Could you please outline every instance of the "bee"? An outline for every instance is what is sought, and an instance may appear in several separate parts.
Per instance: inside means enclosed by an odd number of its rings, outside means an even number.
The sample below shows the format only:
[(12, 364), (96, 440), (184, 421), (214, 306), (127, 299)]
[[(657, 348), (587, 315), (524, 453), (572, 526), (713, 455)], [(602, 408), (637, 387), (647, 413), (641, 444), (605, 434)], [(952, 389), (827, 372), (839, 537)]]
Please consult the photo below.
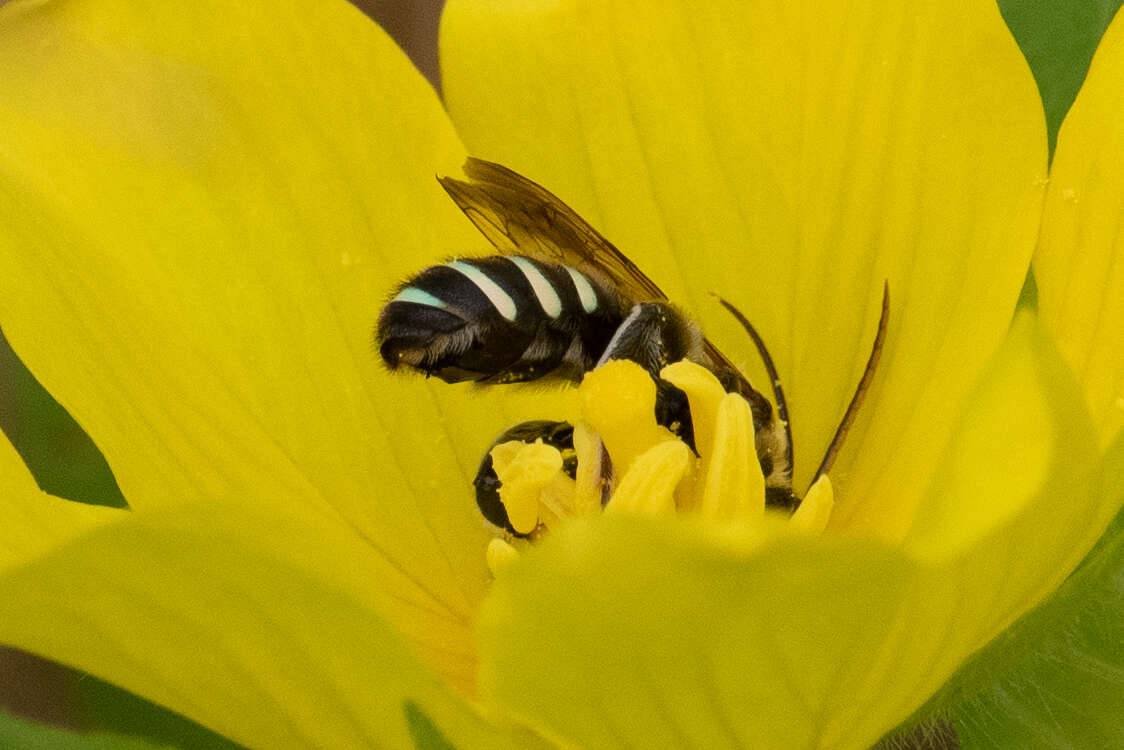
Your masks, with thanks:
[[(449, 196), (501, 254), (477, 258), (462, 258), (426, 268), (399, 285), (379, 316), (375, 338), (380, 355), (390, 370), (405, 368), (452, 383), (501, 384), (553, 379), (577, 383), (586, 372), (612, 359), (629, 359), (644, 368), (657, 384), (655, 419), (695, 449), (689, 406), (684, 392), (658, 376), (663, 366), (686, 358), (712, 371), (727, 391), (742, 395), (751, 407), (757, 457), (765, 478), (767, 506), (793, 510), (800, 501), (792, 487), (793, 449), (787, 406), (779, 377), (763, 340), (746, 318), (731, 303), (718, 299), (750, 334), (772, 382), (776, 409), (701, 332), (697, 324), (673, 305), (659, 287), (608, 240), (547, 189), (499, 164), (469, 157), (464, 166), (465, 180), (447, 176), (437, 178)], [(573, 450), (573, 430), (569, 423), (538, 421), (519, 424), (499, 436), (493, 445), (510, 440), (543, 441), (570, 456)], [(479, 507), (489, 521), (514, 533), (498, 495), (499, 484), (488, 453), (484, 455), (474, 483)], [(826, 472), (872, 378), (884, 340), (888, 311), (888, 292), (884, 290), (882, 320), (866, 372), (816, 476)], [(563, 469), (573, 476), (574, 462), (568, 458)]]

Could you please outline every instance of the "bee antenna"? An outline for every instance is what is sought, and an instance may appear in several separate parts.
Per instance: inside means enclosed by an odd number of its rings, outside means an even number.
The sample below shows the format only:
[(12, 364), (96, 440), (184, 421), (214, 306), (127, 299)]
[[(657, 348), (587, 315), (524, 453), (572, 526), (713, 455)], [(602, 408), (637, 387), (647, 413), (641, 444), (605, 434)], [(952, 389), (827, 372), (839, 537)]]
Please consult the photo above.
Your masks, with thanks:
[(812, 484), (830, 470), (871, 384), (882, 353), (887, 330), (889, 313), (888, 279), (884, 284), (880, 319), (875, 340), (861, 379), (830, 444), (812, 480)]
[(712, 292), (712, 294), (727, 311), (731, 313), (752, 339), (755, 345), (770, 379), (777, 410), (777, 415), (783, 426), (786, 438), (786, 459), (787, 465), (790, 469), (793, 465), (793, 443), (786, 401), (780, 379), (774, 363), (762, 338), (746, 317), (731, 303)]

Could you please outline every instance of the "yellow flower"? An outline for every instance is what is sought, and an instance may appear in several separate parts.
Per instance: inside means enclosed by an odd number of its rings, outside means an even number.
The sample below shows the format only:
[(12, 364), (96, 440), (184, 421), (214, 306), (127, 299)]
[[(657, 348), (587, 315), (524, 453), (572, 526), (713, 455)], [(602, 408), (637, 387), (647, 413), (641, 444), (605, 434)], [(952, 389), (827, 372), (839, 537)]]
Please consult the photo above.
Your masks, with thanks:
[[(380, 31), (343, 3), (7, 2), (0, 11), (0, 321), (15, 350), (100, 446), (133, 510), (92, 509), (43, 496), (6, 442), (0, 462), (0, 640), (102, 676), (249, 746), (409, 746), (428, 731), (465, 748), (546, 746), (540, 735), (583, 747), (865, 747), (908, 716), (970, 655), (1053, 590), (1087, 551), (1117, 507), (1120, 442), (1124, 277), (1113, 230), (1124, 196), (1120, 137), (1104, 128), (1123, 104), (1124, 21), (1110, 28), (1061, 136), (1048, 189), (1042, 110), (1027, 68), (995, 8), (985, 3), (874, 4), (543, 2), (451, 1), (443, 27), (445, 107)], [(778, 534), (767, 524), (722, 535), (692, 522), (618, 515), (571, 523), (505, 569), (493, 587), (482, 554), (488, 539), (467, 484), (491, 436), (523, 418), (565, 418), (571, 404), (556, 395), (473, 390), (393, 377), (380, 369), (368, 343), (378, 309), (396, 280), (444, 256), (488, 249), (432, 179), (455, 171), (468, 152), (508, 164), (559, 193), (680, 301), (756, 383), (766, 382), (736, 326), (706, 296), (713, 289), (740, 306), (768, 338), (791, 401), (799, 489), (805, 487), (866, 361), (884, 279), (895, 298), (884, 359), (854, 434), (832, 474), (836, 504), (824, 536)], [(1043, 321), (1010, 318), (1035, 247)]]

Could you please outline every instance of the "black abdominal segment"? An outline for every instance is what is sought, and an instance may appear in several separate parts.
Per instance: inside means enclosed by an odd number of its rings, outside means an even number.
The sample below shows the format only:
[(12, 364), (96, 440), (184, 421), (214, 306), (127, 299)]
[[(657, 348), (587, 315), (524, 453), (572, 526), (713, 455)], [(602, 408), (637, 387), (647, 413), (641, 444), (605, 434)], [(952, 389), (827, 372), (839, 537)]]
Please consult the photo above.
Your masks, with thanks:
[(403, 365), (449, 382), (512, 383), (551, 377), (576, 381), (594, 365), (627, 311), (615, 295), (599, 287), (572, 269), (527, 258), (494, 256), (429, 267), (407, 282), (380, 315), (377, 336), (380, 353), (391, 370)]

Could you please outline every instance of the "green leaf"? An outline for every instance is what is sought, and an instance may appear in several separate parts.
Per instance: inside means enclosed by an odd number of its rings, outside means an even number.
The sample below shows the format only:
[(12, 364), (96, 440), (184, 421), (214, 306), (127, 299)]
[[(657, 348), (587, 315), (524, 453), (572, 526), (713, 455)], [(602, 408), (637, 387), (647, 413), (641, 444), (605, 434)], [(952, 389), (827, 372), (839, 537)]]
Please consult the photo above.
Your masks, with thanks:
[(1084, 79), (1092, 56), (1102, 35), (1121, 4), (1121, 0), (998, 0), (1000, 10), (1030, 65), (1043, 100), (1046, 117), (1051, 154), (1056, 142), (1058, 130)]
[(41, 725), (27, 720), (0, 713), (0, 747), (11, 748), (34, 748), (38, 750), (153, 750), (164, 745), (157, 745), (135, 738), (129, 738), (107, 734), (79, 734), (59, 728)]
[(416, 702), (408, 700), (404, 702), (403, 708), (407, 723), (408, 730), (418, 750), (456, 750), (456, 748), (444, 735), (434, 722)]
[(94, 731), (111, 732), (144, 738), (149, 742), (185, 750), (239, 750), (242, 746), (190, 720), (178, 713), (167, 709), (119, 687), (86, 673), (67, 670), (78, 675), (76, 685), (80, 714), (85, 725)]
[(65, 409), (37, 381), (13, 351), (0, 330), (0, 427), (19, 452), (42, 489), (56, 496), (81, 502), (122, 508), (128, 506), (104, 458), (88, 436)]

